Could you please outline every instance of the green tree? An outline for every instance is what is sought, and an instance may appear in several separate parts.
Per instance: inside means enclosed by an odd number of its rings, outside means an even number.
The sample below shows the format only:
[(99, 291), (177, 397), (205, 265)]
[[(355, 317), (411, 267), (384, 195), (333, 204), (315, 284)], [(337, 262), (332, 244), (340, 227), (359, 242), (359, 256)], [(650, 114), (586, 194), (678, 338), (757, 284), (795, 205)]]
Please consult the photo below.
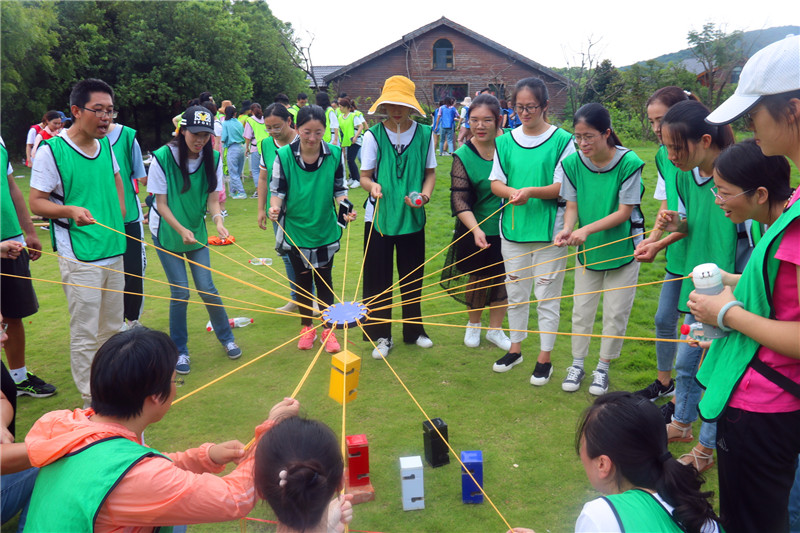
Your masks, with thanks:
[(725, 89), (729, 82), (732, 70), (742, 65), (746, 57), (743, 47), (743, 32), (739, 30), (728, 33), (719, 28), (713, 23), (705, 23), (701, 31), (692, 30), (688, 32), (687, 40), (691, 47), (692, 53), (704, 69), (705, 100), (710, 107), (717, 107), (723, 98)]

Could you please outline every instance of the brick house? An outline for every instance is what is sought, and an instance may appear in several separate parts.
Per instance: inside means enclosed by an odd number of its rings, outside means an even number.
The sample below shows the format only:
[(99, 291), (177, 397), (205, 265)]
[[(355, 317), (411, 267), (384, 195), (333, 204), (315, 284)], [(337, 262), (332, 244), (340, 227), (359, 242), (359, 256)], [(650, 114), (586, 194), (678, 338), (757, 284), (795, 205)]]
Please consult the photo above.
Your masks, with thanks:
[(452, 96), (459, 101), (468, 95), (474, 97), (476, 91), (489, 87), (498, 98), (509, 97), (517, 80), (532, 76), (539, 77), (547, 84), (550, 96), (550, 113), (560, 114), (567, 100), (568, 79), (550, 69), (464, 27), (443, 17), (402, 37), (397, 41), (358, 60), (323, 76), (323, 80), (328, 89), (336, 93), (346, 92), (350, 97), (356, 98), (360, 109), (366, 112), (371, 104), (379, 96), (385, 79), (393, 75), (404, 75), (415, 81), (417, 98), (423, 106), (431, 109), (446, 96)]

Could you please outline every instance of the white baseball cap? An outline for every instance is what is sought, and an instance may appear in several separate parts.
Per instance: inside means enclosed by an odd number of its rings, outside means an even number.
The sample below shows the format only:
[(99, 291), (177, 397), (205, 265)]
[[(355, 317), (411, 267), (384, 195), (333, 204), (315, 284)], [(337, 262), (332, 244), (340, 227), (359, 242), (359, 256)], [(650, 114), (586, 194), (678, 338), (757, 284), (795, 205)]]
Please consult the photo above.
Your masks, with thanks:
[(763, 96), (784, 93), (800, 89), (800, 36), (791, 35), (760, 50), (749, 59), (742, 69), (737, 87), (733, 95), (726, 100), (706, 118), (706, 122), (717, 125), (727, 124), (742, 116), (759, 102)]

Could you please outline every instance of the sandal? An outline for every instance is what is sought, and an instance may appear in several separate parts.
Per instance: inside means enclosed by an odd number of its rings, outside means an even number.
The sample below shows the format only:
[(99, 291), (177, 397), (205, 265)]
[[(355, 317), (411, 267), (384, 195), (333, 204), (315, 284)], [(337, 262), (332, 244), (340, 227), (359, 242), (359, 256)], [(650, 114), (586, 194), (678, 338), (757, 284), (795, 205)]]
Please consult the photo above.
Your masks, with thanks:
[(666, 429), (667, 429), (668, 443), (679, 442), (689, 442), (693, 441), (692, 429), (691, 425), (685, 427), (673, 422), (668, 423)]
[(711, 468), (714, 464), (713, 453), (706, 453), (694, 446), (690, 453), (682, 455), (679, 457), (678, 461), (686, 465), (691, 465), (698, 473), (702, 473)]

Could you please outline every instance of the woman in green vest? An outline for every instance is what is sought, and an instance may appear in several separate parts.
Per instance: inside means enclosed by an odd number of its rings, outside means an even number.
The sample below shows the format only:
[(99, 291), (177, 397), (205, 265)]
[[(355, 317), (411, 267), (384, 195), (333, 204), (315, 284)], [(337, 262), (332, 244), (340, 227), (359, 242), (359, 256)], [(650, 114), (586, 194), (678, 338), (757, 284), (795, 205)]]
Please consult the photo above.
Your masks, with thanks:
[[(559, 199), (560, 179), (555, 173), (558, 163), (575, 150), (570, 132), (548, 123), (549, 93), (546, 84), (539, 78), (530, 77), (518, 81), (512, 95), (512, 101), (523, 123), (509, 134), (497, 138), (493, 167), (490, 176), (492, 192), (511, 205), (501, 211), (499, 228), (502, 253), (507, 274), (508, 312), (511, 345), (506, 354), (495, 362), (492, 368), (494, 372), (507, 372), (522, 361), (522, 342), (527, 338), (531, 292), (537, 302), (538, 330), (542, 332), (558, 332), (560, 316), (560, 302), (567, 251), (552, 245), (553, 236), (563, 227), (564, 202)], [(556, 339), (555, 333), (541, 333), (539, 337), (539, 351), (530, 382), (534, 387), (548, 384), (553, 372), (551, 355)]]
[[(659, 409), (652, 403), (635, 394), (620, 391), (601, 396), (586, 410), (579, 424), (575, 445), (586, 475), (592, 487), (604, 495), (585, 504), (575, 524), (574, 532), (635, 533), (719, 533), (722, 529), (709, 499), (714, 493), (700, 490), (704, 481), (695, 470), (686, 467), (673, 458), (666, 445), (666, 436)], [(514, 533), (533, 533), (527, 528), (514, 528)]]
[[(679, 316), (678, 301), (680, 295), (681, 283), (669, 281), (685, 276), (683, 264), (685, 242), (681, 242), (685, 234), (674, 232), (667, 235), (655, 226), (650, 233), (636, 248), (634, 257), (638, 262), (652, 263), (659, 252), (666, 249), (666, 272), (661, 286), (658, 306), (655, 316), (656, 337), (660, 339), (677, 339), (677, 329)], [(691, 99), (696, 100), (694, 96), (677, 86), (667, 86), (656, 90), (646, 103), (646, 110), (651, 127), (660, 145), (655, 158), (657, 173), (657, 183), (653, 197), (661, 202), (660, 210), (677, 210), (679, 201), (676, 185), (678, 180), (691, 178), (669, 161), (667, 151), (661, 136), (661, 123), (668, 110), (677, 103)], [(671, 375), (678, 344), (671, 342), (656, 341), (655, 346), (657, 365), (657, 378), (645, 388), (636, 393), (651, 400), (665, 396), (674, 395), (675, 385)], [(668, 402), (661, 407), (667, 422), (671, 421), (671, 417), (674, 411), (674, 403)]]
[(172, 299), (170, 303), (170, 336), (177, 346), (179, 353), (176, 373), (187, 375), (190, 371), (190, 359), (188, 347), (187, 310), (189, 294), (185, 260), (165, 252), (171, 252), (204, 266), (189, 264), (196, 289), (204, 302), (216, 335), (231, 360), (239, 358), (242, 352), (235, 342), (227, 314), (213, 282), (209, 268), (210, 262), (205, 215), (207, 210), (221, 239), (229, 235), (219, 208), (219, 191), (224, 188), (219, 153), (212, 149), (210, 142), (213, 132), (213, 115), (204, 106), (192, 106), (184, 112), (178, 135), (168, 144), (156, 150), (148, 174), (148, 191), (156, 196), (150, 218), (149, 225), (157, 252), (169, 282)]
[[(340, 247), (341, 229), (337, 223), (337, 209), (339, 203), (347, 200), (347, 188), (344, 183), (344, 174), (341, 157), (341, 149), (323, 141), (326, 116), (321, 107), (313, 105), (303, 107), (297, 114), (298, 138), (277, 150), (272, 172), (269, 218), (278, 224), (276, 249), (282, 254), (288, 254), (300, 290), (297, 294), (297, 302), (300, 309), (302, 327), (298, 345), (301, 350), (311, 349), (317, 337), (316, 331), (312, 326), (312, 304), (310, 296), (315, 287), (318, 300), (327, 307), (333, 304), (332, 277), (333, 257)], [(322, 334), (322, 340), (328, 353), (338, 353), (341, 349), (332, 328), (324, 328)], [(350, 222), (357, 216), (354, 210), (346, 217)]]
[(341, 142), (341, 146), (345, 153), (345, 159), (347, 163), (347, 168), (349, 172), (348, 186), (352, 188), (360, 186), (360, 180), (359, 171), (356, 160), (360, 147), (357, 142), (367, 126), (362, 114), (355, 111), (352, 103), (349, 98), (339, 98), (339, 108), (342, 112), (338, 118), (340, 128)]
[[(376, 344), (371, 356), (377, 359), (385, 358), (393, 346), (391, 331), (392, 302), (393, 258), (395, 252), (398, 276), (404, 280), (400, 286), (402, 307), (404, 342), (424, 348), (432, 347), (433, 343), (426, 333), (421, 320), (421, 291), (425, 257), (425, 206), (429, 201), (435, 185), (436, 155), (430, 126), (419, 124), (410, 118), (413, 112), (426, 116), (415, 96), (415, 83), (404, 76), (393, 76), (386, 80), (381, 95), (369, 110), (370, 115), (380, 108), (387, 118), (369, 129), (364, 136), (361, 157), (361, 186), (370, 193), (365, 212), (364, 298), (373, 308), (369, 316), (379, 320), (364, 326), (365, 334)], [(410, 198), (414, 193), (418, 195), (413, 203)]]
[[(789, 531), (788, 505), (797, 509), (796, 487), (789, 493), (800, 451), (800, 415), (797, 366), (800, 360), (800, 211), (800, 193), (796, 190), (785, 204), (768, 195), (769, 210), (757, 206), (768, 182), (765, 172), (757, 172), (746, 182), (736, 182), (734, 176), (743, 159), (738, 156), (729, 170), (720, 159), (715, 174), (715, 183), (719, 176), (717, 201), (733, 221), (746, 215), (771, 224), (756, 246), (741, 276), (723, 275), (723, 282), (728, 285), (720, 295), (708, 296), (690, 293), (689, 308), (698, 320), (728, 329), (728, 336), (714, 340), (696, 377), (706, 390), (698, 408), (704, 420), (718, 420), (718, 441), (727, 443), (718, 449), (719, 469), (720, 511), (727, 531)], [(791, 36), (760, 50), (744, 66), (736, 92), (706, 119), (713, 124), (727, 124), (743, 115), (764, 155), (785, 157), (800, 169), (800, 36)], [(753, 392), (771, 391), (756, 402)], [(745, 206), (754, 205), (753, 213)]]
[(501, 328), (506, 313), (507, 295), (503, 279), (505, 275), (499, 230), (501, 200), (492, 193), (489, 177), (492, 169), (497, 135), (501, 118), (499, 101), (493, 96), (487, 94), (476, 97), (470, 110), (470, 124), (473, 137), (455, 151), (451, 173), (451, 210), (456, 219), (453, 241), (447, 255), (446, 267), (442, 275), (442, 285), (451, 290), (452, 297), (467, 305), (469, 318), (463, 343), (470, 348), (480, 346), (482, 310), (489, 305), (489, 329), (485, 335), (488, 340), (505, 351), (511, 347), (511, 342)]
[[(712, 195), (714, 162), (723, 149), (734, 143), (733, 130), (728, 126), (717, 127), (706, 122), (709, 111), (701, 102), (687, 101), (672, 106), (662, 120), (662, 136), (671, 162), (683, 172), (692, 172), (676, 182), (679, 199), (679, 211), (663, 211), (659, 213), (657, 224), (659, 228), (683, 233), (685, 272), (690, 274), (697, 265), (714, 262), (723, 270), (730, 272), (741, 272), (752, 248), (746, 224), (732, 224), (716, 206)], [(691, 425), (697, 418), (697, 407), (702, 391), (694, 379), (704, 350), (682, 343), (677, 350), (675, 366), (676, 372), (675, 409), (667, 430), (671, 442), (691, 442), (693, 438)], [(678, 459), (703, 471), (713, 466), (713, 452), (716, 447), (716, 424), (703, 422), (698, 437), (698, 443), (691, 452)], [(678, 300), (678, 311), (685, 313), (684, 324), (697, 322), (686, 305), (693, 286), (692, 280), (686, 279), (681, 282), (681, 291)]]
[[(634, 152), (624, 147), (612, 129), (609, 112), (600, 104), (590, 103), (579, 108), (573, 119), (575, 141), (580, 151), (569, 156), (560, 163), (559, 170), (563, 175), (560, 195), (567, 203), (563, 230), (556, 235), (554, 242), (557, 246), (577, 246), (579, 251), (575, 274), (572, 333), (592, 334), (600, 294), (583, 294), (596, 291), (609, 291), (603, 293), (603, 336), (621, 336), (625, 334), (636, 291), (640, 263), (633, 260), (633, 252), (644, 230), (644, 221), (639, 207), (642, 191), (641, 174), (644, 164)], [(610, 361), (620, 356), (623, 340), (616, 338), (602, 338), (598, 364), (593, 372), (589, 394), (604, 395), (608, 391)], [(572, 336), (573, 361), (562, 384), (562, 391), (576, 392), (585, 376), (584, 361), (589, 352), (590, 336)]]

